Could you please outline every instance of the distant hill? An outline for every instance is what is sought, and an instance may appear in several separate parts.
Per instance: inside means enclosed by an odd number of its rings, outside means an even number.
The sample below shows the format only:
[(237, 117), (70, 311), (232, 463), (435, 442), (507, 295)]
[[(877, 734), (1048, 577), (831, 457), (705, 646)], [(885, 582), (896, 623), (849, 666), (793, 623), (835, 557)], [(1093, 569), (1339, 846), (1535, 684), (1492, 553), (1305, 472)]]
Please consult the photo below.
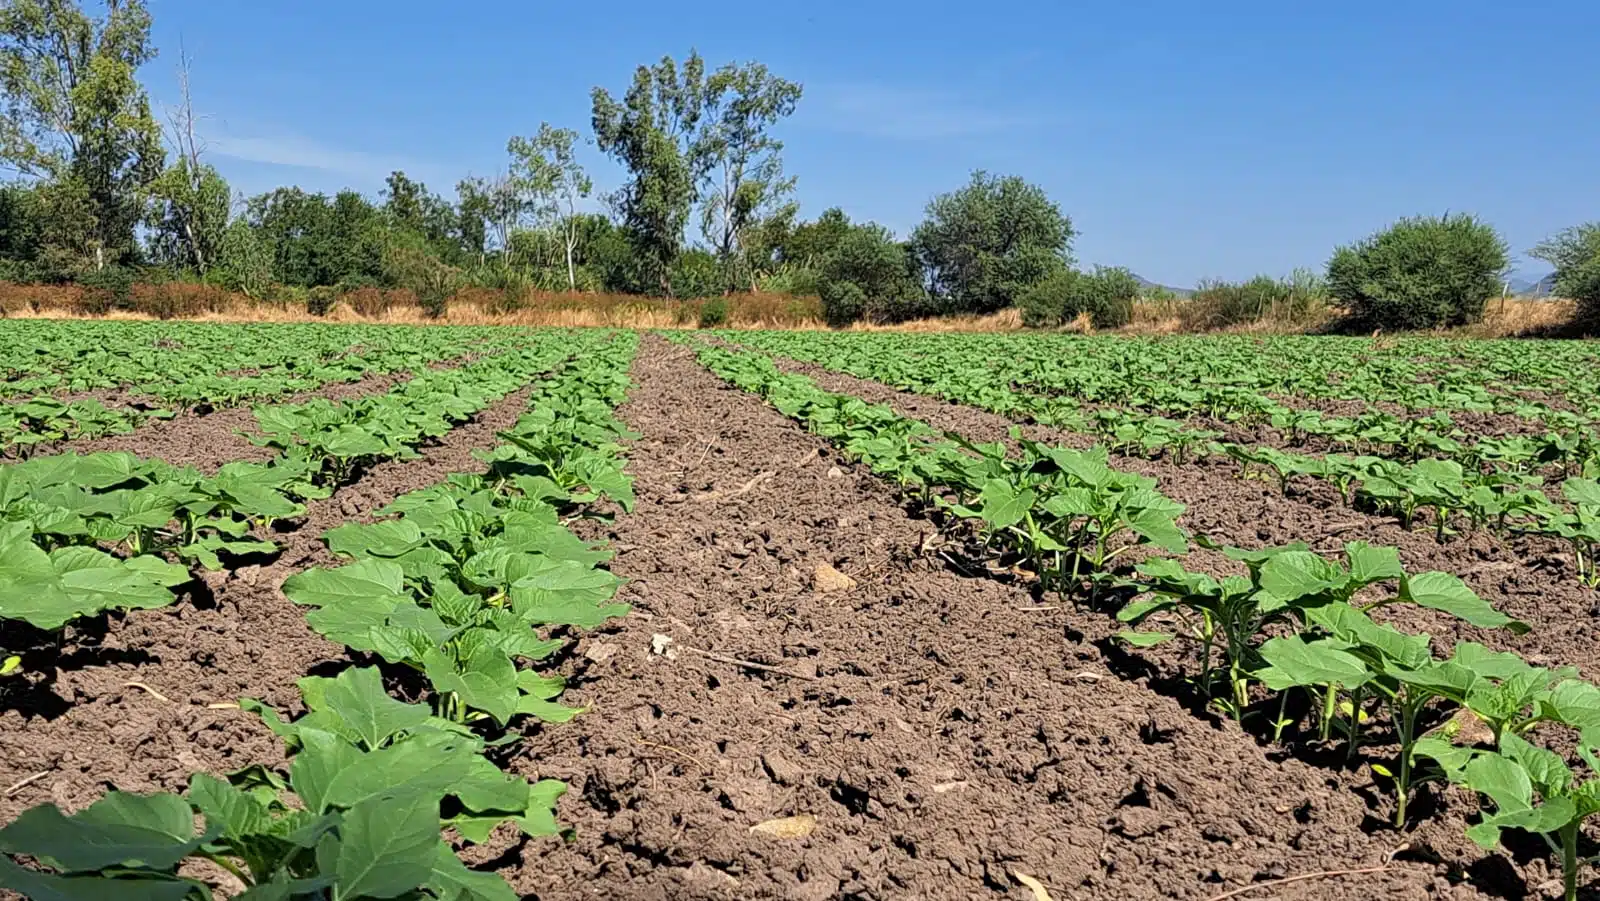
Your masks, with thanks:
[(1189, 298), (1192, 294), (1192, 289), (1178, 288), (1151, 281), (1133, 272), (1135, 278), (1143, 288), (1147, 289), (1156, 288), (1165, 289), (1180, 298)]
[(1550, 296), (1554, 289), (1554, 273), (1550, 273), (1536, 280), (1531, 280), (1525, 277), (1513, 277), (1509, 280), (1511, 293), (1516, 296), (1537, 298)]

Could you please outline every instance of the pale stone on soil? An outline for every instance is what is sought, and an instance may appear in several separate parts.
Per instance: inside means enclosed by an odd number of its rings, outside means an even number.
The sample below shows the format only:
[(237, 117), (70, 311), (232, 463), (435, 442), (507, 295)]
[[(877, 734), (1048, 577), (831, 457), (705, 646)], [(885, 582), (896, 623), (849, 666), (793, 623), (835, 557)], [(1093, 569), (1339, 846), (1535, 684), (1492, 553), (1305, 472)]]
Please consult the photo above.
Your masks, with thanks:
[(856, 581), (826, 563), (819, 563), (816, 568), (814, 574), (814, 587), (821, 593), (828, 594), (848, 591), (856, 588)]

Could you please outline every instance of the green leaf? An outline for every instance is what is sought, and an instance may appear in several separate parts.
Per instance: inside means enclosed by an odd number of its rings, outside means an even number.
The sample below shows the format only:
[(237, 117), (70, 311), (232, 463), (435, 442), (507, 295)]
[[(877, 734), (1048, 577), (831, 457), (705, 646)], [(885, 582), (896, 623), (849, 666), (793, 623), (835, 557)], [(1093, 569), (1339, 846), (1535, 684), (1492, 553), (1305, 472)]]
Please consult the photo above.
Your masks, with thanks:
[[(359, 803), (344, 814), (332, 870), (337, 877), (333, 894), (335, 901), (365, 897), (393, 898), (420, 887), (433, 878), (440, 841), (438, 803), (436, 798), (414, 794)], [(319, 865), (324, 863), (323, 845), (319, 845)]]
[(1350, 542), (1345, 546), (1350, 565), (1350, 575), (1353, 580), (1363, 585), (1383, 580), (1403, 578), (1404, 573), (1397, 547), (1375, 547), (1363, 542)]
[(368, 524), (351, 523), (332, 529), (322, 536), (330, 551), (338, 555), (355, 558), (366, 556), (385, 558), (395, 558), (419, 547), (424, 543), (422, 530), (408, 518)]
[(515, 613), (534, 624), (569, 625), (595, 629), (611, 618), (625, 615), (630, 608), (625, 604), (601, 604), (614, 596), (619, 580), (610, 572), (571, 561), (545, 561), (511, 585), (509, 593)]
[(433, 857), (432, 871), (427, 881), (428, 887), (444, 901), (516, 901), (517, 895), (502, 877), (492, 873), (480, 873), (468, 869), (447, 844), (439, 841), (437, 851)]
[(1600, 689), (1589, 683), (1570, 678), (1559, 683), (1552, 689), (1548, 702), (1551, 711), (1559, 721), (1582, 731), (1600, 728)]
[(192, 898), (193, 883), (174, 877), (155, 877), (147, 879), (114, 879), (91, 875), (77, 876), (63, 876), (26, 869), (0, 855), (0, 887), (17, 892), (31, 901), (185, 901)]
[(1475, 757), (1465, 767), (1466, 784), (1471, 789), (1489, 797), (1501, 812), (1511, 812), (1529, 808), (1533, 800), (1533, 784), (1525, 770), (1508, 757), (1493, 753), (1485, 753)]
[(188, 798), (190, 803), (202, 813), (208, 826), (219, 831), (222, 836), (234, 840), (263, 833), (272, 820), (267, 808), (253, 797), (230, 784), (205, 773), (195, 773), (190, 778)]
[(1146, 508), (1136, 512), (1126, 520), (1128, 526), (1134, 531), (1147, 539), (1156, 546), (1173, 554), (1183, 554), (1189, 549), (1184, 531), (1178, 527), (1172, 514), (1158, 509)]
[(982, 506), (982, 518), (990, 529), (999, 530), (1007, 528), (1021, 521), (1033, 505), (1037, 494), (1031, 489), (1018, 490), (1003, 480), (991, 479), (984, 484), (979, 496)]
[(208, 833), (196, 836), (192, 811), (185, 799), (173, 794), (140, 795), (112, 792), (84, 810), (68, 818), (52, 803), (28, 809), (0, 832), (0, 851), (40, 858), (68, 873), (97, 870), (120, 865), (160, 870), (174, 867), (211, 837)]
[(1344, 650), (1332, 646), (1325, 642), (1307, 642), (1300, 635), (1272, 638), (1261, 646), (1260, 654), (1271, 666), (1257, 673), (1257, 677), (1272, 690), (1281, 691), (1294, 687), (1333, 685), (1349, 689), (1365, 684), (1373, 675), (1362, 660)]
[(1473, 749), (1460, 747), (1442, 739), (1433, 737), (1424, 737), (1416, 741), (1412, 747), (1413, 758), (1426, 758), (1435, 761), (1451, 782), (1461, 782), (1465, 777), (1465, 768), (1475, 755)]
[(315, 569), (295, 574), (284, 582), (283, 591), (294, 603), (317, 607), (337, 606), (348, 602), (378, 599), (388, 601), (409, 600), (409, 594), (404, 592), (404, 573), (399, 565), (387, 560), (363, 560), (330, 570)]
[(1529, 631), (1528, 625), (1504, 615), (1480, 598), (1455, 575), (1441, 572), (1428, 572), (1401, 579), (1400, 598), (1423, 607), (1449, 613), (1470, 624), (1482, 628), (1505, 628), (1517, 635)]
[(1155, 646), (1171, 640), (1174, 636), (1167, 633), (1126, 631), (1117, 632), (1116, 639), (1134, 647), (1145, 648)]
[(1503, 680), (1523, 675), (1534, 669), (1519, 656), (1511, 652), (1495, 652), (1478, 643), (1462, 641), (1456, 644), (1453, 658), (1455, 662), (1471, 670), (1484, 679)]
[(1574, 504), (1588, 506), (1600, 506), (1600, 482), (1586, 478), (1569, 478), (1562, 483), (1562, 492), (1565, 497)]
[(500, 725), (507, 723), (515, 712), (518, 698), (515, 664), (498, 647), (484, 645), (458, 664), (448, 654), (434, 650), (423, 658), (425, 673), (437, 691), (457, 694), (468, 707), (488, 714)]
[(454, 785), (470, 774), (478, 758), (479, 742), (471, 736), (439, 732), (423, 732), (406, 737), (385, 748), (364, 753), (331, 734), (308, 730), (302, 732), (303, 749), (291, 763), (294, 788), (315, 812), (347, 808), (372, 799), (407, 794), (427, 794), (437, 802), (452, 791)]
[(1571, 789), (1573, 777), (1570, 769), (1561, 756), (1545, 748), (1536, 746), (1513, 734), (1508, 734), (1501, 737), (1500, 753), (1515, 762), (1524, 770), (1536, 791), (1548, 800), (1553, 796), (1565, 794)]
[(1281, 600), (1291, 602), (1304, 597), (1318, 595), (1330, 590), (1343, 588), (1349, 581), (1348, 575), (1337, 565), (1309, 551), (1285, 551), (1271, 556), (1260, 565), (1260, 587)]
[(428, 721), (432, 713), (425, 705), (405, 703), (390, 696), (384, 689), (379, 671), (374, 667), (347, 668), (333, 679), (324, 682), (321, 691), (323, 709), (338, 716), (359, 743), (369, 750), (379, 747), (397, 734), (415, 729)]
[(1412, 635), (1400, 632), (1388, 624), (1379, 625), (1365, 614), (1346, 603), (1338, 602), (1311, 608), (1306, 611), (1307, 620), (1321, 626), (1338, 639), (1374, 650), (1390, 665), (1414, 668), (1423, 667), (1433, 660), (1427, 635)]

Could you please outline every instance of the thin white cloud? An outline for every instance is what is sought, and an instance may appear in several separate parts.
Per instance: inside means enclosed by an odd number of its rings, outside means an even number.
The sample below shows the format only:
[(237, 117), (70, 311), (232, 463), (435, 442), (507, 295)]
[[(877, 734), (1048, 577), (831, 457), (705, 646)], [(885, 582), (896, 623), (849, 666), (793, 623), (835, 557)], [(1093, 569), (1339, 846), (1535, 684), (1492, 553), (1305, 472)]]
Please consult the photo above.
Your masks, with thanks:
[(326, 172), (364, 180), (381, 180), (394, 170), (401, 170), (413, 173), (432, 168), (426, 164), (378, 153), (332, 147), (302, 136), (281, 134), (266, 136), (225, 135), (213, 138), (208, 143), (208, 150), (216, 155), (242, 161)]
[(1038, 119), (953, 93), (870, 83), (822, 85), (808, 84), (802, 110), (809, 108), (808, 119), (820, 127), (875, 137), (906, 140), (946, 139), (987, 135), (1036, 125)]

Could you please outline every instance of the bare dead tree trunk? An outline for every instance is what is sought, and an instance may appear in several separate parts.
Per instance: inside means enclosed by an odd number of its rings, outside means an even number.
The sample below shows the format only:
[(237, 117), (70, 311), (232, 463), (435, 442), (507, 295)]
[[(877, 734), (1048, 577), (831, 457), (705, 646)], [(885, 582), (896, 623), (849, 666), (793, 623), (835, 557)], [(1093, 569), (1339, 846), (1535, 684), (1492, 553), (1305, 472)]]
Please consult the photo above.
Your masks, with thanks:
[(180, 41), (178, 76), (180, 95), (179, 106), (168, 111), (170, 130), (169, 138), (179, 158), (185, 162), (189, 206), (175, 203), (186, 243), (197, 270), (202, 275), (206, 272), (209, 264), (205, 247), (195, 227), (196, 210), (203, 184), (201, 156), (205, 149), (197, 134), (197, 117), (194, 112), (191, 88), (191, 60)]

